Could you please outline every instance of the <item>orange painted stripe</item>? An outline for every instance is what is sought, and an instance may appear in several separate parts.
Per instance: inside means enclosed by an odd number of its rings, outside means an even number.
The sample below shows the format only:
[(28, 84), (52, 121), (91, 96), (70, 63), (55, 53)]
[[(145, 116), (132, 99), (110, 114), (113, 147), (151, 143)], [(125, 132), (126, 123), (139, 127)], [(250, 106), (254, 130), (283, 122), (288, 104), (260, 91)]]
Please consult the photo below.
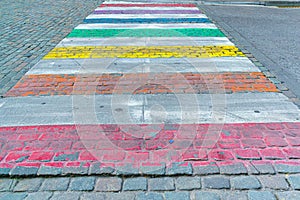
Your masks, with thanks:
[(126, 93), (139, 94), (174, 93), (193, 93), (224, 92), (228, 93), (237, 92), (278, 92), (275, 85), (260, 72), (253, 72), (251, 73), (222, 73), (218, 74), (212, 73), (205, 74), (185, 73), (172, 73), (156, 74), (152, 73), (136, 74), (110, 74), (94, 75), (96, 74), (86, 75), (25, 75), (5, 96), (27, 96), (50, 95), (92, 94), (122, 94)]

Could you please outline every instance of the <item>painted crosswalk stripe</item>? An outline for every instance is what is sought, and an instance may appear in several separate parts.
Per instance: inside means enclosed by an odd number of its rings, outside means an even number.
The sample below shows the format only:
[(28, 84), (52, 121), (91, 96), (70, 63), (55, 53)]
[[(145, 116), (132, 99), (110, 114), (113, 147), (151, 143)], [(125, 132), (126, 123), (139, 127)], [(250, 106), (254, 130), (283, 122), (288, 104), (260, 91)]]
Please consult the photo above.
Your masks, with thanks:
[(80, 38), (87, 37), (225, 37), (223, 33), (218, 29), (199, 29), (195, 28), (185, 29), (150, 29), (144, 28), (146, 29), (75, 29), (66, 37), (82, 37)]
[(191, 46), (209, 46), (207, 45), (214, 46), (233, 46), (235, 45), (225, 37), (150, 37), (152, 38), (146, 37), (140, 37), (136, 38), (130, 37), (122, 37), (104, 38), (100, 38), (86, 37), (88, 38), (79, 37), (77, 38), (69, 37), (62, 40), (56, 47), (85, 46), (182, 46), (186, 45)]
[[(96, 119), (93, 118), (95, 124), (152, 124), (153, 117), (159, 115), (159, 111), (152, 110), (152, 117), (149, 115), (152, 105), (161, 105), (165, 107), (168, 114), (166, 119), (170, 124), (174, 124), (214, 123), (216, 119), (213, 118), (211, 105), (214, 105), (219, 111), (225, 123), (246, 123), (279, 122), (299, 122), (300, 113), (296, 106), (290, 102), (287, 97), (280, 93), (234, 93), (223, 96), (226, 102), (225, 106), (223, 101), (213, 104), (212, 98), (214, 98), (214, 94), (178, 94), (175, 96), (171, 94), (155, 95), (120, 95), (116, 94), (112, 95), (80, 96), (53, 96), (31, 97), (21, 97), (0, 99), (0, 103), (6, 102), (0, 109), (0, 116), (1, 126), (36, 125), (57, 124), (75, 124), (73, 112), (76, 106), (77, 115), (82, 113), (87, 121), (90, 120), (88, 111), (92, 110), (95, 114)], [(116, 120), (116, 108), (121, 108), (127, 115), (121, 121)], [(186, 107), (180, 109), (178, 101)], [(84, 117), (83, 121), (77, 120), (77, 124), (84, 123)], [(141, 116), (144, 116), (144, 121), (141, 121)], [(113, 106), (111, 101), (116, 101)], [(142, 112), (145, 107), (147, 112)], [(190, 100), (195, 98), (195, 102)], [(215, 97), (220, 99), (220, 96)]]
[(144, 28), (151, 29), (180, 29), (178, 28), (185, 29), (195, 28), (204, 29), (217, 29), (217, 28), (214, 24), (210, 23), (184, 23), (180, 23), (158, 24), (154, 23), (150, 24), (143, 24), (139, 23), (133, 24), (135, 23), (129, 24), (121, 24), (103, 23), (101, 24), (82, 24), (78, 25), (75, 29), (146, 29)]
[(199, 59), (195, 58), (187, 59), (170, 58), (152, 59), (118, 59), (114, 58), (94, 59), (78, 59), (70, 60), (72, 59), (50, 60), (42, 60), (27, 72), (27, 75), (34, 74), (81, 74), (124, 73), (162, 73), (167, 71), (175, 73), (185, 73), (189, 72), (196, 73), (211, 73), (234, 72), (258, 72), (260, 71), (250, 60), (245, 57), (217, 57), (213, 58), (205, 58)]
[(89, 58), (169, 58), (173, 57), (180, 58), (205, 58), (214, 57), (245, 56), (242, 52), (238, 50), (238, 48), (234, 46), (149, 46), (86, 46), (77, 46), (75, 47), (61, 47), (55, 48), (46, 55), (43, 59), (58, 59)]
[(97, 14), (101, 15), (106, 14), (125, 14), (123, 15), (130, 14), (198, 14), (202, 13), (198, 10), (172, 10), (149, 10), (145, 9), (141, 10), (126, 10), (122, 9), (124, 10), (97, 10), (93, 12), (93, 14)]
[(119, 18), (126, 19), (138, 19), (142, 18), (147, 19), (164, 18), (168, 19), (169, 18), (176, 18), (174, 19), (181, 18), (203, 18), (203, 19), (207, 18), (207, 16), (203, 14), (142, 14), (144, 15), (136, 14), (125, 14), (127, 15), (121, 14), (104, 14), (100, 15), (96, 14), (90, 14), (90, 15), (85, 18), (88, 19), (95, 19), (110, 18), (115, 19)]
[(86, 19), (82, 22), (87, 23), (211, 23), (211, 21), (206, 18), (102, 18), (100, 19)]

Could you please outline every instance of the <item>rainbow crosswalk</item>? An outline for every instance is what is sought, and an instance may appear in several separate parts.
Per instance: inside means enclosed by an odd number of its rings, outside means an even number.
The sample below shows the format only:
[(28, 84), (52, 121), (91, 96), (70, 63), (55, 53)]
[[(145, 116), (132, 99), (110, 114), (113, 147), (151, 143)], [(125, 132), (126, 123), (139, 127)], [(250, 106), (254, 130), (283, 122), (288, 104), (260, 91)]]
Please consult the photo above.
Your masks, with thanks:
[[(284, 96), (268, 78), (193, 4), (124, 3), (104, 2), (38, 63), (6, 94), (6, 98), (0, 100), (0, 135), (8, 132), (18, 135), (12, 141), (16, 143), (20, 142), (19, 134), (35, 132), (35, 141), (28, 135), (22, 138), (25, 146), (17, 151), (28, 154), (32, 153), (36, 142), (48, 140), (48, 146), (40, 150), (84, 154), (89, 150), (96, 158), (84, 159), (80, 156), (73, 161), (88, 166), (96, 160), (105, 163), (133, 163), (138, 165), (149, 162), (201, 161), (236, 162), (249, 163), (236, 155), (236, 150), (244, 150), (250, 147), (259, 152), (263, 149), (282, 151), (282, 147), (268, 145), (265, 136), (271, 131), (288, 141), (288, 137), (283, 133), (292, 127), (295, 132), (300, 133), (300, 113), (298, 108)], [(35, 167), (48, 166), (63, 167), (72, 162), (66, 160), (61, 166), (55, 158), (55, 154), (45, 163), (35, 160), (25, 159), (21, 162), (16, 162), (5, 157), (13, 150), (7, 148), (0, 165), (12, 167), (19, 166)], [(145, 154), (143, 161), (129, 159), (131, 154)], [(188, 158), (184, 155), (187, 149), (199, 152)], [(65, 149), (60, 147), (66, 142), (72, 144)], [(262, 137), (252, 136), (258, 129)], [(57, 145), (57, 150), (50, 145), (61, 142), (61, 146)], [(232, 156), (221, 158), (225, 151)], [(102, 136), (100, 142), (95, 135)], [(78, 143), (85, 147), (78, 148)], [(245, 131), (250, 134), (244, 137)], [(108, 159), (110, 156), (118, 159)], [(219, 142), (220, 137), (223, 143)]]

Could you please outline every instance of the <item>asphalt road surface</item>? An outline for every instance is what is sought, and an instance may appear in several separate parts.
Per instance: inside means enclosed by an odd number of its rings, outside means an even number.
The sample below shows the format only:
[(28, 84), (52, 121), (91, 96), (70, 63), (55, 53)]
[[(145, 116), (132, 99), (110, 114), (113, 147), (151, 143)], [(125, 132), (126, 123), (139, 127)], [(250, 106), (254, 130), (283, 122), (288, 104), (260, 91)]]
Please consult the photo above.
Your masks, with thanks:
[(292, 92), (299, 98), (300, 96), (300, 9), (292, 8), (283, 8), (254, 6), (228, 6), (224, 5), (220, 6), (201, 6), (208, 16), (214, 20), (242, 45), (258, 60), (266, 67)]

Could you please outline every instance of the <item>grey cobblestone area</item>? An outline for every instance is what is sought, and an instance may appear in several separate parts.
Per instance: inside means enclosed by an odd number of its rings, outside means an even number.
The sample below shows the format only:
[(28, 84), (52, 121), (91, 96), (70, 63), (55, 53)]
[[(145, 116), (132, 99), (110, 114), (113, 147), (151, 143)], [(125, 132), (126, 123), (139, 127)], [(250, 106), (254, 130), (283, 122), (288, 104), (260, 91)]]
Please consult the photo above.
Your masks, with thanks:
[(263, 199), (267, 200), (276, 199), (299, 199), (300, 195), (300, 188), (299, 186), (300, 174), (295, 174), (291, 175), (285, 174), (280, 175), (253, 175), (249, 176), (239, 175), (226, 175), (187, 176), (149, 177), (146, 176), (130, 177), (108, 176), (110, 177), (99, 176), (61, 177), (45, 178), (41, 177), (33, 178), (2, 178), (0, 181), (0, 199), (95, 199), (206, 199), (243, 199), (247, 200), (256, 199)]
[(45, 55), (75, 27), (82, 22), (83, 19), (97, 7), (103, 1), (97, 0), (65, 0), (61, 1), (45, 0), (17, 0), (13, 1), (9, 0), (1, 0), (0, 3), (0, 83), (0, 96), (7, 92), (10, 88), (14, 86), (21, 77), (35, 64)]

